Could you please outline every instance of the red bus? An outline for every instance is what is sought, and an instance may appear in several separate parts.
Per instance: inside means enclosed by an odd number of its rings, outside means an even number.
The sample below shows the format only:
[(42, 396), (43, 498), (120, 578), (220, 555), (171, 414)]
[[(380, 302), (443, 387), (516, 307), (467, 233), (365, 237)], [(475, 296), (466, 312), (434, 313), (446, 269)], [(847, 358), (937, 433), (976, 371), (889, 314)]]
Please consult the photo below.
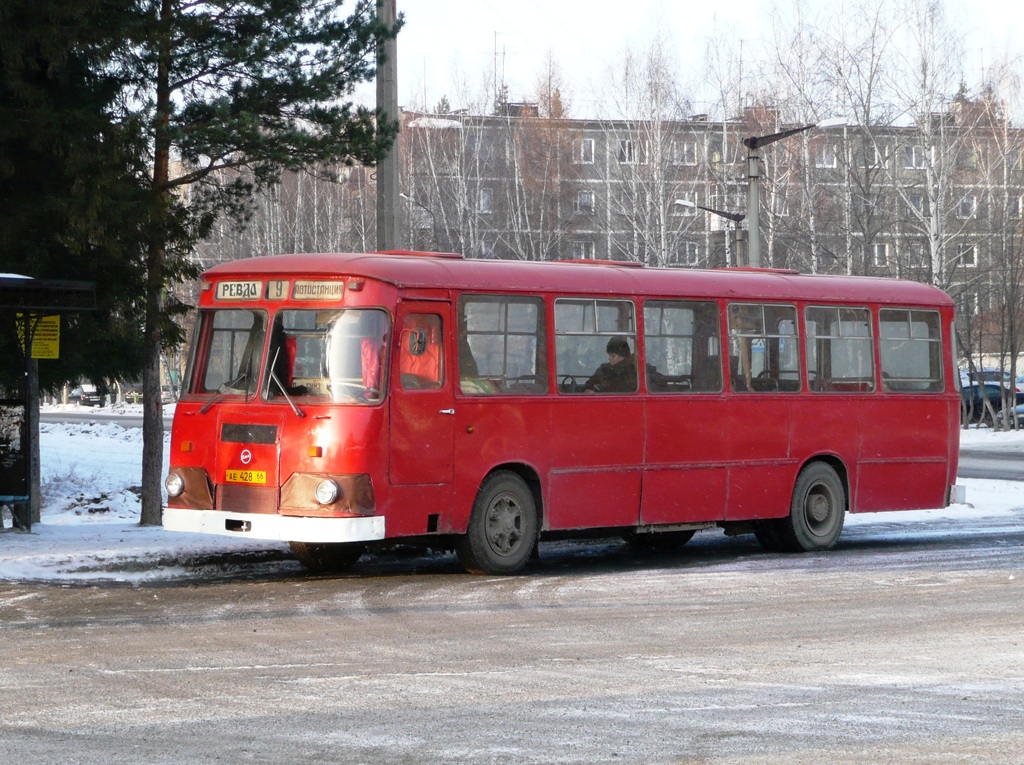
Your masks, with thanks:
[(754, 269), (693, 270), (653, 269), (627, 263), (489, 261), (435, 253), (386, 252), (271, 256), (225, 263), (205, 272), (188, 368), (173, 423), (164, 525), (167, 529), (286, 541), (307, 566), (339, 568), (359, 558), (368, 543), (399, 539), (453, 545), (466, 569), (497, 574), (519, 572), (543, 535), (622, 534), (638, 545), (668, 547), (683, 544), (698, 530), (720, 526), (728, 534), (753, 533), (767, 549), (805, 551), (831, 549), (842, 531), (845, 513), (934, 508), (963, 499), (956, 477), (961, 406), (953, 349), (954, 304), (941, 290), (915, 282)]

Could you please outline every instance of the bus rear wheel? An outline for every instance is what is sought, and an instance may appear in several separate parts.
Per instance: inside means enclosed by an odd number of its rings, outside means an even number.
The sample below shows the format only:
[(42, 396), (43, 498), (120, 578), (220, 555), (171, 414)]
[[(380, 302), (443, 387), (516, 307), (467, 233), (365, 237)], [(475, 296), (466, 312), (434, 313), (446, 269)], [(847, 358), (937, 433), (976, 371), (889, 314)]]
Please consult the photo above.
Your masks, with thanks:
[(342, 571), (354, 564), (362, 555), (365, 550), (365, 545), (357, 543), (322, 543), (290, 542), (289, 546), (293, 554), (305, 568), (317, 572)]
[(466, 534), (459, 539), (456, 550), (461, 563), (469, 572), (496, 575), (508, 575), (518, 573), (526, 566), (536, 544), (538, 532), (538, 514), (533, 496), (525, 481), (518, 475), (509, 471), (498, 471), (487, 477), (481, 486), (474, 504)]
[(835, 545), (843, 529), (847, 503), (845, 489), (840, 478), (834, 469), (824, 462), (815, 462), (806, 466), (800, 473), (795, 484), (789, 517), (777, 520), (773, 530), (782, 549), (798, 552), (810, 552), (830, 549)]

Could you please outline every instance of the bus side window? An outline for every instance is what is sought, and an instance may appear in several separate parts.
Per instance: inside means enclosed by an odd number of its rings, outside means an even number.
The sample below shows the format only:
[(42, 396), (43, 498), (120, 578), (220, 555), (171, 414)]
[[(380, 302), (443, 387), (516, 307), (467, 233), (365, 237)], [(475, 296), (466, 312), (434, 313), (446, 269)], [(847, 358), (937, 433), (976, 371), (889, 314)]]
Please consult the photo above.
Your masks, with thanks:
[(400, 340), (399, 365), (401, 387), (406, 390), (436, 389), (442, 386), (443, 378), (443, 357), (442, 321), (440, 315), (430, 314), (408, 314), (404, 318)]
[(540, 297), (509, 295), (461, 295), (458, 302), (458, 390), (465, 395), (536, 395), (547, 391), (547, 351), (544, 303)]
[(938, 311), (902, 309), (881, 309), (879, 313), (881, 370), (884, 390), (892, 392), (942, 392), (944, 383), (942, 361), (942, 338)]
[(717, 304), (710, 302), (649, 300), (644, 307), (646, 364), (645, 368), (648, 391), (657, 393), (720, 392), (722, 385), (722, 364), (720, 354), (720, 316)]
[(874, 350), (869, 309), (865, 307), (839, 306), (810, 306), (805, 309), (807, 376), (809, 390), (820, 392), (840, 392), (853, 393), (874, 391), (874, 371), (873, 366)]
[(800, 388), (800, 376), (796, 310), (795, 306), (780, 304), (752, 304), (735, 303), (729, 305), (730, 369), (733, 390), (740, 392), (797, 392)]

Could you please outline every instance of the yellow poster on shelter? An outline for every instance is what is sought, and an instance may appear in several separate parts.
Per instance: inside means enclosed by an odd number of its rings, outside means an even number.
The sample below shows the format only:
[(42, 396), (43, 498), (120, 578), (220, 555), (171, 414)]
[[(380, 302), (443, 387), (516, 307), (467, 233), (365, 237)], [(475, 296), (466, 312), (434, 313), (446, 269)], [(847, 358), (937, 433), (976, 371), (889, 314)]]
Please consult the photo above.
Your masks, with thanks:
[[(35, 359), (59, 359), (60, 321), (60, 317), (56, 315), (42, 316), (29, 315), (29, 330), (32, 335), (32, 347), (31, 357)], [(17, 314), (18, 339), (23, 352), (25, 348), (24, 332), (25, 328), (24, 314)]]

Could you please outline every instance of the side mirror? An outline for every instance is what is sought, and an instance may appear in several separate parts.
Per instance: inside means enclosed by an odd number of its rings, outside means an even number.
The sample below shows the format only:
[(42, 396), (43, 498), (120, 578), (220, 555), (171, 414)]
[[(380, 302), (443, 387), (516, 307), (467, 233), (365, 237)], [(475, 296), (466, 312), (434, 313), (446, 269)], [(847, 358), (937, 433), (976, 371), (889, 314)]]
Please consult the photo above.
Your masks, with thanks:
[(413, 356), (419, 356), (424, 354), (426, 349), (428, 340), (426, 331), (421, 328), (408, 330), (408, 347), (409, 353)]

